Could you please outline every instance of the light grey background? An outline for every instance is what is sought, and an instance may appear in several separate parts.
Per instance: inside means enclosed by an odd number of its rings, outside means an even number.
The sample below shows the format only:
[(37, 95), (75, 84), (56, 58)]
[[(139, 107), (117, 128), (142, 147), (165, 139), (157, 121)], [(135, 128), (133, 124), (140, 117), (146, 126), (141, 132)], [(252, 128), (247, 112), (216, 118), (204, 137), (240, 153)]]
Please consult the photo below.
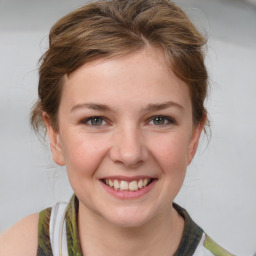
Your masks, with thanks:
[[(197, 156), (189, 168), (184, 185), (176, 201), (187, 209), (195, 221), (202, 226), (212, 238), (237, 255), (251, 255), (256, 249), (256, 170), (256, 54), (256, 5), (251, 4), (256, 0), (241, 1), (237, 0), (175, 0), (191, 17), (203, 33), (207, 33), (209, 38), (207, 61), (211, 83), (211, 92), (207, 103), (211, 121), (212, 137), (208, 146), (206, 139), (202, 140)], [(68, 200), (72, 192), (68, 184), (65, 169), (57, 167), (52, 161), (47, 141), (40, 142), (29, 127), (29, 111), (37, 96), (37, 61), (47, 47), (47, 37), (50, 27), (57, 19), (86, 2), (79, 0), (43, 0), (0, 0), (0, 157), (0, 232), (30, 213), (37, 212), (59, 200)]]

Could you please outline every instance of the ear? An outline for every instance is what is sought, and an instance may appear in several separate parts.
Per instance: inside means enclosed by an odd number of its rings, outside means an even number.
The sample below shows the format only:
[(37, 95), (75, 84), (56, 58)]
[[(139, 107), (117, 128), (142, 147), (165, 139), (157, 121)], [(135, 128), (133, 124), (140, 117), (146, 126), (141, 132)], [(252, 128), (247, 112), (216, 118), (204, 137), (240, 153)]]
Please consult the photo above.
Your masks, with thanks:
[(50, 119), (47, 113), (45, 112), (43, 112), (43, 118), (47, 128), (47, 133), (49, 138), (52, 155), (54, 162), (59, 165), (65, 165), (64, 157), (63, 154), (62, 146), (60, 142), (60, 137), (59, 133), (55, 130), (54, 129), (51, 124)]
[(188, 151), (188, 156), (187, 161), (188, 159), (188, 165), (190, 164), (196, 153), (200, 137), (201, 134), (206, 122), (207, 116), (205, 115), (202, 121), (203, 122), (201, 122), (195, 126), (194, 126), (192, 135), (189, 146)]

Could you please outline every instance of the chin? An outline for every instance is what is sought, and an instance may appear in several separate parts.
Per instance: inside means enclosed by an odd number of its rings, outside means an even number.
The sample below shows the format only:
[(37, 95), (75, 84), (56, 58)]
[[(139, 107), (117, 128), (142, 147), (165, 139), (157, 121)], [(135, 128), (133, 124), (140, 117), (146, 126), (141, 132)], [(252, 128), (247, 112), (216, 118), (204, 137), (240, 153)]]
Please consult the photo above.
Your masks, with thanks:
[[(105, 219), (108, 220), (111, 224), (119, 227), (134, 228), (143, 226), (151, 220), (153, 214), (148, 213), (146, 210), (144, 212), (140, 207), (140, 209), (133, 207), (121, 207), (116, 211), (111, 211), (107, 217), (105, 214)], [(113, 212), (115, 212), (114, 216)]]

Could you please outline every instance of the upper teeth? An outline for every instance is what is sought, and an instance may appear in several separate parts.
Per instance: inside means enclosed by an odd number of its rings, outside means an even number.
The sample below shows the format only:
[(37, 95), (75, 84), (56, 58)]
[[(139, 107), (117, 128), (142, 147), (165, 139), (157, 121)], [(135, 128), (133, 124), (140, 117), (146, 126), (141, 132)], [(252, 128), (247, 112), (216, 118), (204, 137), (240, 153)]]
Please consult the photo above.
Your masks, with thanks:
[(116, 190), (125, 191), (123, 190), (130, 191), (137, 191), (137, 190), (142, 188), (146, 186), (147, 186), (150, 181), (150, 179), (142, 179), (130, 181), (130, 182), (122, 180), (112, 179), (106, 179), (105, 182), (107, 185), (115, 189)]

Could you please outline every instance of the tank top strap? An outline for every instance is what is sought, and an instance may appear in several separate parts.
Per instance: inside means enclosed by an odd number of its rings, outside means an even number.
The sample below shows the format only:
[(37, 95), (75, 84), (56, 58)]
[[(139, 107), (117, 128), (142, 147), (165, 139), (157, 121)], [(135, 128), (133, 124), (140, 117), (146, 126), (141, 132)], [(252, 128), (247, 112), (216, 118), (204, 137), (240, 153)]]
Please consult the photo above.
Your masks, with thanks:
[(66, 212), (67, 204), (65, 203), (58, 203), (52, 207), (51, 215), (50, 219), (49, 228), (50, 240), (53, 253), (53, 256), (68, 256), (67, 242), (66, 229)]
[(48, 208), (40, 212), (39, 216), (38, 233), (38, 245), (37, 256), (68, 256), (67, 240), (66, 229), (66, 215), (67, 203), (56, 203), (52, 208)]

